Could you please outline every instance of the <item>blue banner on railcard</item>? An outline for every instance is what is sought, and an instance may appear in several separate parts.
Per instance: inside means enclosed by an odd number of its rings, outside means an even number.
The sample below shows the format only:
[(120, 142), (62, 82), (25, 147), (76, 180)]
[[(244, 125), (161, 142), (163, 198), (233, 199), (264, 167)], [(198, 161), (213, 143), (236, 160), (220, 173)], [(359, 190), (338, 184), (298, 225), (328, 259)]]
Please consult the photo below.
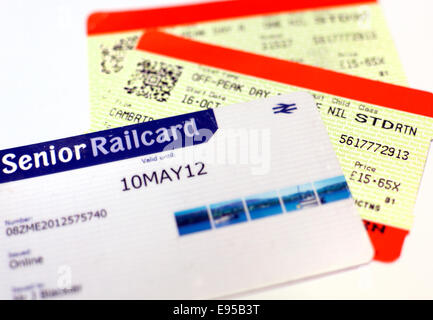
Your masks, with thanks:
[[(218, 128), (213, 110), (206, 110), (148, 122), (81, 135), (77, 136), (20, 147), (8, 149), (0, 151), (0, 183), (3, 183), (56, 173), (126, 159), (199, 144), (206, 142), (209, 138)], [(202, 136), (206, 134), (206, 139)]]

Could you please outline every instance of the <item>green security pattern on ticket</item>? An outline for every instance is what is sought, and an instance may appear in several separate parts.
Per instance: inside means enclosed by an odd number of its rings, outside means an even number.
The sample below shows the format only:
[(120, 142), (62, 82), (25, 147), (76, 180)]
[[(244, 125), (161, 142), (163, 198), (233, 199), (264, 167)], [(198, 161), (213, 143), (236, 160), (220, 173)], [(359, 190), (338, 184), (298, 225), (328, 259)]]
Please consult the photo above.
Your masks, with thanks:
[[(173, 34), (192, 38), (209, 43), (266, 55), (273, 57), (289, 60), (368, 78), (401, 85), (407, 85), (407, 81), (395, 47), (380, 6), (374, 4), (348, 5), (324, 9), (311, 9), (299, 11), (229, 19), (200, 23), (194, 25), (165, 28), (165, 31)], [(88, 40), (89, 46), (89, 63), (91, 67), (98, 66), (101, 77), (94, 84), (91, 77), (90, 86), (100, 86), (99, 81), (104, 81), (104, 75), (117, 73), (127, 61), (128, 52), (134, 48), (143, 31), (131, 31), (89, 36)]]
[[(426, 117), (333, 96), (328, 94), (307, 90), (315, 96), (318, 106), (358, 208), (364, 219), (404, 229), (410, 229), (413, 221), (413, 209), (427, 153), (433, 133), (433, 119)], [(191, 112), (208, 108), (217, 108), (223, 106), (305, 89), (271, 81), (208, 67), (180, 60), (136, 50), (128, 52), (128, 62), (114, 75), (101, 72), (101, 66), (95, 63), (90, 65), (91, 95), (91, 130), (99, 130)], [(91, 59), (99, 59), (99, 41), (90, 41), (89, 48)], [(393, 123), (393, 129), (383, 129), (382, 125), (386, 119), (385, 127), (390, 127)], [(155, 79), (150, 75), (157, 74), (159, 79)]]
[(196, 24), (192, 26), (181, 26), (165, 29), (165, 31), (179, 36), (188, 37), (212, 44), (302, 63), (364, 77), (407, 86), (405, 75), (379, 3), (336, 7), (331, 9), (318, 9), (243, 18), (230, 19)]

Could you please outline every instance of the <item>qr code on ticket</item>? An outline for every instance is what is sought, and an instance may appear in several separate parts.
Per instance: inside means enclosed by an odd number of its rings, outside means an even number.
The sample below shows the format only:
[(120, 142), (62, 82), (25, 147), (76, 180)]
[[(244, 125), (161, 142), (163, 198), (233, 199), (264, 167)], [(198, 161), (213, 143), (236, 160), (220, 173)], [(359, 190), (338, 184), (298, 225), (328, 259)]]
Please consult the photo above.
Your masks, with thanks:
[(144, 98), (153, 99), (160, 102), (166, 102), (182, 73), (183, 67), (178, 65), (170, 64), (163, 62), (144, 60), (137, 64), (137, 68), (124, 88), (128, 94), (134, 94), (137, 96), (143, 96)]
[(101, 45), (101, 62), (100, 64), (101, 68), (101, 72), (107, 74), (117, 73), (122, 70), (126, 52), (132, 50), (135, 46), (139, 36), (130, 36), (132, 37), (123, 38), (118, 41), (111, 46), (107, 46)]

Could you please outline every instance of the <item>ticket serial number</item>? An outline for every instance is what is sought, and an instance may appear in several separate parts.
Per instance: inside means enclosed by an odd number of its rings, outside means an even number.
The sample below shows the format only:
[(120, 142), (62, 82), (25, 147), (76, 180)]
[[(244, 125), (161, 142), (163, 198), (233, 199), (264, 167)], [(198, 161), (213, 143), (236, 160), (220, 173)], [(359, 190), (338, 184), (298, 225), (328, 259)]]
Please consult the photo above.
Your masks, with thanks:
[(377, 153), (385, 156), (394, 157), (398, 159), (404, 160), (408, 160), (410, 155), (409, 151), (382, 144), (377, 142), (362, 139), (344, 134), (342, 134), (339, 139), (339, 143), (354, 147), (355, 148), (363, 149)]
[(39, 221), (30, 223), (24, 223), (9, 227), (6, 228), (6, 236), (13, 236), (26, 234), (32, 232), (37, 232), (56, 228), (78, 224), (102, 219), (106, 218), (108, 214), (106, 209), (101, 209), (96, 211), (91, 211), (79, 214), (72, 215), (49, 219)]

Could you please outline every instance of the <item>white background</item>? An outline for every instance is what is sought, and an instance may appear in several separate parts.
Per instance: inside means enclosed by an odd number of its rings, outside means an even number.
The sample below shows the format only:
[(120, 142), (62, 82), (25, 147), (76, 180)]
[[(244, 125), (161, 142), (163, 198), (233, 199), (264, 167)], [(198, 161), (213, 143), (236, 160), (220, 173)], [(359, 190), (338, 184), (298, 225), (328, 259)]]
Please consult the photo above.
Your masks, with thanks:
[[(95, 10), (141, 8), (185, 3), (185, 0), (111, 1), (50, 1), (46, 0), (32, 1), (2, 0), (0, 6), (0, 149), (60, 138), (83, 133), (89, 129), (89, 118), (86, 31), (86, 16)], [(433, 152), (431, 147), (415, 210), (415, 224), (405, 243), (401, 257), (396, 263), (388, 264), (374, 262), (366, 266), (293, 284), (264, 289), (239, 297), (287, 299), (310, 298), (433, 298), (433, 231), (433, 207), (431, 200), (433, 193)], [(432, 0), (380, 0), (381, 4), (411, 87), (428, 91), (433, 90), (433, 44), (432, 40), (433, 22), (431, 15), (433, 4)]]

